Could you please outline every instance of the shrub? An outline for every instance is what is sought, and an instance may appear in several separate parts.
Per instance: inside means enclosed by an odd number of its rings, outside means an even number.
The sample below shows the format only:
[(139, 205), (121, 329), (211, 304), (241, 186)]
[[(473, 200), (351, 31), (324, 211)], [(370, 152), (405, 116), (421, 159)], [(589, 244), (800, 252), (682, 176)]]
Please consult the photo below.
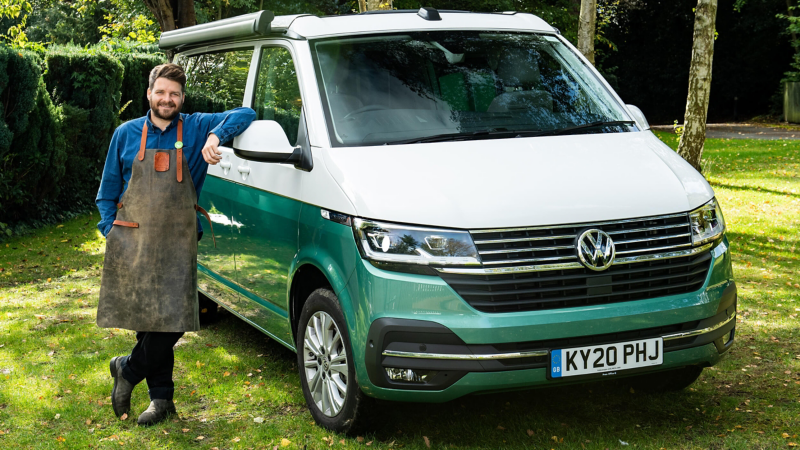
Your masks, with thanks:
[(22, 219), (42, 216), (42, 211), (53, 208), (64, 173), (66, 154), (63, 138), (60, 133), (60, 109), (54, 106), (50, 99), (41, 76), (42, 61), (37, 55), (0, 46), (0, 117), (0, 222), (17, 222)]
[(182, 113), (191, 114), (197, 112), (202, 112), (213, 113), (226, 111), (226, 106), (224, 101), (215, 97), (211, 94), (203, 93), (194, 93), (190, 91), (186, 93), (184, 104), (181, 110)]
[(62, 107), (66, 148), (69, 156), (66, 162), (64, 179), (58, 201), (68, 210), (81, 209), (92, 206), (98, 188), (106, 153), (114, 130), (119, 122), (117, 114), (119, 110), (124, 67), (112, 54), (92, 49), (86, 50), (75, 47), (50, 47), (47, 54), (47, 70), (44, 79), (54, 101)]
[(125, 107), (118, 118), (122, 121), (124, 121), (143, 116), (148, 111), (149, 105), (146, 96), (148, 76), (153, 67), (166, 61), (164, 55), (159, 53), (121, 53), (115, 55), (124, 67), (124, 73), (121, 90), (121, 104)]

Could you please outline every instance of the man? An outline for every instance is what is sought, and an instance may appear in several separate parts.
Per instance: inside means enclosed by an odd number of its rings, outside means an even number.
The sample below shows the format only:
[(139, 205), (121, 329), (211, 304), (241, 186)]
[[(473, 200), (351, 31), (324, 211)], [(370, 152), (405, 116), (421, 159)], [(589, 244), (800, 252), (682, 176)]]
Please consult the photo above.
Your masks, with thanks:
[(114, 382), (111, 396), (114, 413), (119, 417), (129, 412), (132, 389), (142, 380), (147, 380), (151, 404), (138, 418), (139, 425), (150, 425), (161, 421), (175, 411), (173, 399), (174, 387), (172, 376), (174, 361), (173, 346), (185, 332), (199, 330), (196, 263), (197, 243), (203, 234), (196, 211), (205, 212), (196, 205), (202, 189), (208, 164), (217, 164), (222, 158), (217, 146), (242, 133), (256, 117), (251, 108), (237, 108), (223, 113), (186, 115), (180, 113), (185, 97), (186, 74), (177, 64), (162, 64), (151, 70), (147, 95), (151, 108), (146, 116), (126, 122), (116, 129), (112, 137), (96, 202), (101, 216), (98, 228), (107, 239), (106, 251), (97, 316), (98, 326), (130, 329), (136, 331), (137, 342), (129, 355), (111, 358), (110, 369)]

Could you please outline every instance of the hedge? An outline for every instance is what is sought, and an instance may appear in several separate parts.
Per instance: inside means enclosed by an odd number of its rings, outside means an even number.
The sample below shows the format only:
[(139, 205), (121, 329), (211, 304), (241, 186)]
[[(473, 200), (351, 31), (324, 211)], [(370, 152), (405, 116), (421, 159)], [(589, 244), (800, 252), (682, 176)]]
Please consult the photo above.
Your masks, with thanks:
[[(63, 138), (60, 132), (60, 109), (53, 105), (41, 77), (43, 63), (39, 55), (0, 46), (0, 222), (15, 222), (25, 218), (41, 216), (43, 211), (53, 208), (59, 192), (59, 183), (63, 176), (66, 153)], [(8, 228), (3, 224), (0, 228), (4, 231)]]
[(147, 78), (152, 67), (165, 61), (164, 55), (157, 53), (110, 53), (97, 48), (85, 49), (73, 46), (52, 46), (42, 55), (16, 50), (0, 44), (0, 235), (12, 227), (19, 233), (29, 228), (56, 221), (93, 208), (110, 139), (115, 128), (124, 120), (142, 116), (150, 108), (146, 98)]
[(125, 53), (116, 55), (124, 67), (124, 73), (121, 90), (121, 103), (124, 108), (119, 117), (122, 122), (142, 116), (149, 110), (149, 103), (146, 98), (147, 82), (151, 69), (157, 65), (164, 63), (166, 60), (163, 54), (129, 53)]
[(119, 122), (120, 101), (124, 67), (114, 55), (104, 52), (64, 46), (49, 48), (47, 54), (47, 71), (43, 79), (55, 102), (62, 106), (64, 125), (63, 129), (68, 156), (65, 166), (65, 175), (58, 200), (68, 209), (83, 209), (92, 205), (98, 188), (106, 153), (113, 133)]

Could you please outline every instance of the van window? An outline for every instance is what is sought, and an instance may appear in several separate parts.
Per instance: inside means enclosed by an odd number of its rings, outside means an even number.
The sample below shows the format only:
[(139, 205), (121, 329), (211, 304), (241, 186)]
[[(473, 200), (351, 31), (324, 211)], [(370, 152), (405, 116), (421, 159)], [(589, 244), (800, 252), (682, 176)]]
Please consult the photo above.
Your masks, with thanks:
[(254, 48), (245, 48), (191, 56), (179, 56), (176, 63), (182, 66), (187, 75), (186, 98), (182, 112), (186, 113), (201, 112), (220, 112), (243, 106), (244, 95), (250, 65)]
[[(429, 137), (500, 135), (515, 137), (520, 132), (535, 134), (600, 122), (629, 121), (629, 117), (597, 77), (574, 53), (555, 36), (526, 33), (463, 31), (429, 31), (312, 40), (311, 46), (320, 93), (324, 101), (333, 146), (374, 145), (408, 142)], [(580, 128), (581, 132), (630, 131), (631, 125)]]
[(273, 120), (279, 123), (285, 132), (291, 144), (296, 146), (302, 103), (297, 76), (291, 53), (284, 47), (264, 47), (261, 52), (261, 57), (259, 65), (253, 107), (257, 114), (257, 120)]

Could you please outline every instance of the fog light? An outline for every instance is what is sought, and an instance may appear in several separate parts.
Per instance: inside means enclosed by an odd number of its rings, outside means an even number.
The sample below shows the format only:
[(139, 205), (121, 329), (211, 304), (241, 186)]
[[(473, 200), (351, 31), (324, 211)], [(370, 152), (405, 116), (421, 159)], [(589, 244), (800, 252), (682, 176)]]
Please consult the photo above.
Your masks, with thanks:
[(732, 340), (733, 336), (733, 330), (724, 336), (723, 337), (723, 345), (726, 345)]
[(389, 378), (394, 381), (401, 381), (423, 383), (427, 380), (429, 376), (432, 376), (436, 372), (426, 371), (416, 371), (411, 369), (393, 368), (384, 368)]

